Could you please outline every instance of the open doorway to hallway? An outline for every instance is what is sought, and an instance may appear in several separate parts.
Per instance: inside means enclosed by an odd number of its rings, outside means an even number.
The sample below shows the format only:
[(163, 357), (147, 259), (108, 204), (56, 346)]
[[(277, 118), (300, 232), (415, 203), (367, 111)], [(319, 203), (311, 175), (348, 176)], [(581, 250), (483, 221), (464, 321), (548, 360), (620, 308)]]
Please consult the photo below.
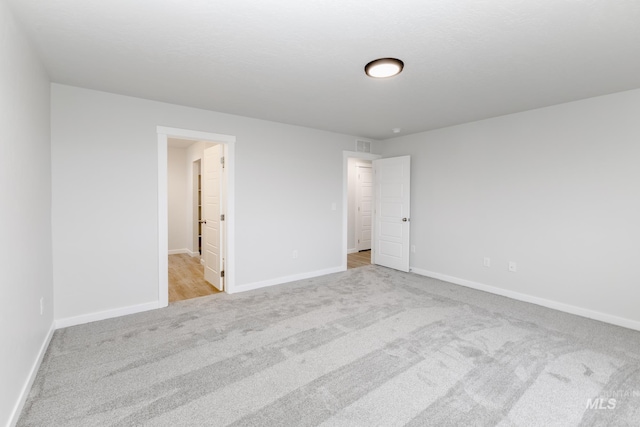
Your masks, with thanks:
[(371, 264), (371, 252), (373, 213), (373, 187), (372, 156), (359, 153), (351, 153), (346, 160), (347, 174), (347, 219), (346, 224), (347, 232), (346, 265), (347, 269), (357, 268)]
[(168, 266), (168, 303), (214, 294), (222, 291), (223, 283), (222, 274), (224, 262), (225, 234), (222, 216), (226, 190), (222, 163), (224, 147), (213, 142), (186, 140), (175, 138), (168, 138), (167, 144)]
[[(217, 146), (221, 148), (223, 153), (218, 163), (224, 170), (222, 177), (222, 186), (224, 190), (221, 199), (216, 201), (215, 197), (208, 198), (205, 196), (202, 202), (203, 206), (213, 206), (217, 203), (225, 208), (217, 219), (213, 219), (210, 224), (206, 214), (216, 210), (206, 208), (203, 220), (207, 222), (204, 243), (210, 230), (214, 230), (214, 225), (219, 225), (217, 230), (221, 238), (220, 251), (223, 255), (214, 263), (223, 268), (215, 270), (207, 269), (215, 262), (208, 263), (212, 258), (207, 259), (207, 251), (203, 246), (205, 277), (213, 272), (218, 273), (218, 279), (225, 279), (217, 284), (224, 285), (224, 292), (233, 293), (235, 289), (235, 182), (234, 176), (235, 164), (235, 136), (185, 129), (157, 126), (158, 142), (158, 307), (168, 307), (169, 299), (168, 258), (169, 252), (168, 185), (168, 163), (169, 139), (178, 139), (195, 142), (211, 143), (215, 146), (206, 150), (208, 151)], [(193, 209), (193, 204), (187, 204), (187, 209)], [(203, 170), (206, 174), (208, 168), (203, 164)], [(202, 155), (203, 163), (208, 163)], [(196, 252), (192, 248), (190, 252)], [(208, 178), (214, 179), (213, 175)]]

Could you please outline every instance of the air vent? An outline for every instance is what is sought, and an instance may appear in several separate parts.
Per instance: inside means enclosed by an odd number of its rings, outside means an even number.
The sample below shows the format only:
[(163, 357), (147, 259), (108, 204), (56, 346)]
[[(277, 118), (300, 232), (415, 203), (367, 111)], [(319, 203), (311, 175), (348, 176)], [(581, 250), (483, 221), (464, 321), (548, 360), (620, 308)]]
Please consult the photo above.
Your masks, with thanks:
[(370, 141), (360, 140), (356, 140), (356, 151), (358, 152), (371, 153), (371, 143)]

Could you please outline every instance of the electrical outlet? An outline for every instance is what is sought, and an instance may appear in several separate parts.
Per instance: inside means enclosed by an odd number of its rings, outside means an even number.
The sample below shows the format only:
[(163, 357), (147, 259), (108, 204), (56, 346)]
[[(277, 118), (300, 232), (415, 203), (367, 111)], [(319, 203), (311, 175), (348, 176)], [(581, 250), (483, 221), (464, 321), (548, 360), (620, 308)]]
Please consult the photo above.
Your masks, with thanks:
[(517, 270), (517, 264), (515, 263), (516, 262), (510, 261), (508, 266), (508, 270), (511, 272), (516, 272)]
[(43, 315), (44, 313), (44, 299), (42, 296), (40, 299), (40, 315)]
[(412, 253), (416, 253), (416, 249), (415, 245), (411, 245), (411, 251)]
[(298, 250), (294, 250), (292, 254), (292, 258), (295, 259), (299, 258), (298, 257)]
[(490, 267), (491, 265), (491, 261), (489, 257), (484, 257), (483, 262), (484, 267)]

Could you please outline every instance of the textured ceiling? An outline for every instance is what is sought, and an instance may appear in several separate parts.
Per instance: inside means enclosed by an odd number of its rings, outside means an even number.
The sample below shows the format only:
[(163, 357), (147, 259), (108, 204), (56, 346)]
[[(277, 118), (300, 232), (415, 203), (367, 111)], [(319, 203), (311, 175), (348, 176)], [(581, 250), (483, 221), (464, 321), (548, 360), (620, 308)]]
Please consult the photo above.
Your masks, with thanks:
[[(265, 1), (215, 0), (8, 0), (37, 47), (54, 82), (378, 139), (393, 137), (392, 128), (400, 128), (406, 134), (640, 87), (640, 0), (281, 0)], [(365, 77), (363, 66), (374, 58), (394, 56), (406, 62), (403, 74), (383, 81)]]

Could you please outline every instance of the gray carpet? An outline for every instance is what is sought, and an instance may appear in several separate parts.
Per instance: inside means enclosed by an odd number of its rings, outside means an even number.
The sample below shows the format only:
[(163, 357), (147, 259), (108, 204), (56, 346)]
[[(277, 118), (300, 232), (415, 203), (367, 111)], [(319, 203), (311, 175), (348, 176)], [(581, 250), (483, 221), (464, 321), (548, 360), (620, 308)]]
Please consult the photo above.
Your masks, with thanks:
[(371, 266), (322, 277), (235, 295), (219, 294), (173, 304), (168, 308), (56, 331), (18, 424), (22, 426), (316, 426), (445, 426), (509, 426), (640, 425), (640, 333), (423, 277)]

